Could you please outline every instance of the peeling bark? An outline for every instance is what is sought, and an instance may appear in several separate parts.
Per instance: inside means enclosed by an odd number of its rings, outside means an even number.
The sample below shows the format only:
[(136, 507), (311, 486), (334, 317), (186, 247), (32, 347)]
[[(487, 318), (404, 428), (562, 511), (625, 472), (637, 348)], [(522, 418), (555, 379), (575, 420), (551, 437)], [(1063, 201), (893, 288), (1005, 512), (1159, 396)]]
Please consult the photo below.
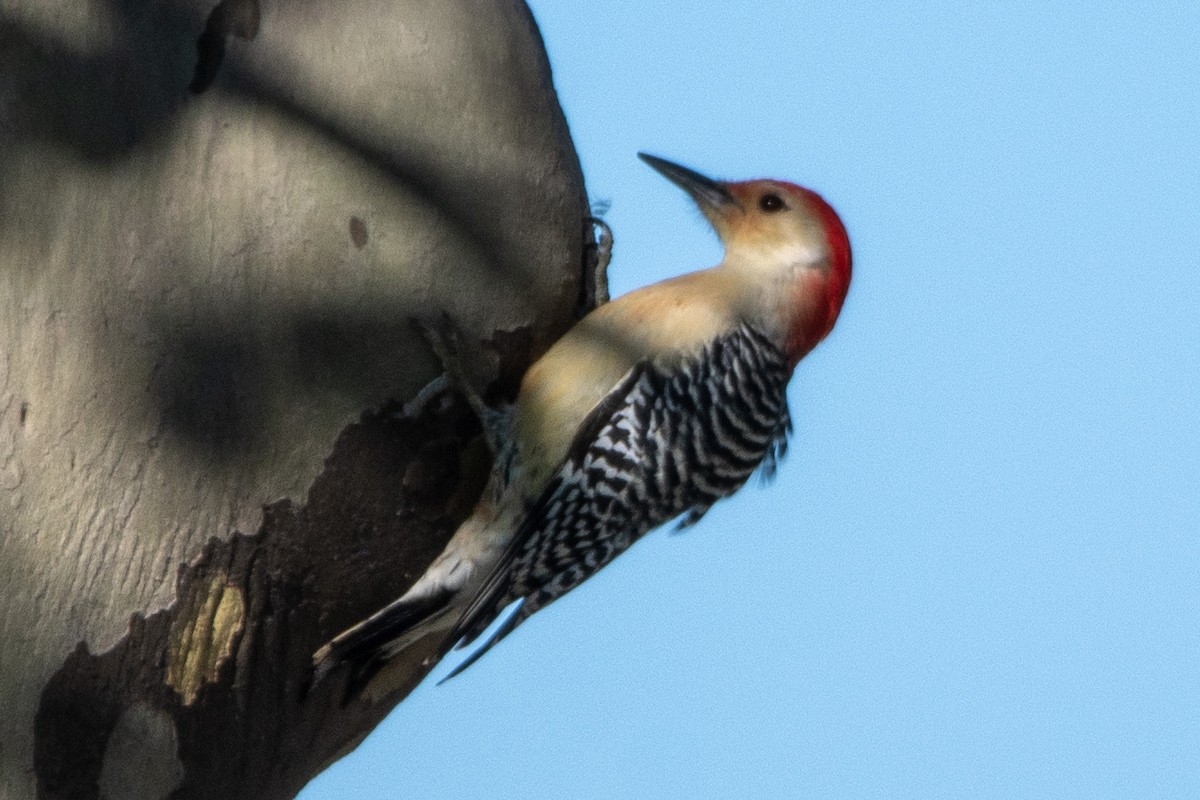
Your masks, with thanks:
[(583, 184), (532, 18), (520, 0), (351, 0), (335, 4), (282, 0), (138, 3), (119, 0), (0, 1), (0, 379), (0, 798), (290, 798), (325, 765), (354, 747), (427, 671), (419, 652), (389, 670), (373, 696), (342, 708), (337, 685), (300, 700), (311, 654), (325, 639), (399, 595), (424, 569), (477, 498), (490, 464), (477, 423), (461, 399), (450, 393), (413, 417), (401, 404), (441, 370), (411, 320), (448, 313), (463, 331), (465, 363), (485, 397), (511, 397), (524, 369), (596, 296)]
[[(128, 708), (143, 707), (165, 713), (173, 721), (185, 777), (174, 798), (292, 797), (320, 767), (354, 746), (397, 701), (341, 707), (338, 692), (301, 699), (312, 652), (329, 636), (401, 593), (439, 551), (482, 488), (488, 463), (458, 456), (472, 451), (480, 430), (465, 404), (455, 400), (417, 420), (395, 417), (392, 408), (368, 415), (342, 433), (303, 506), (284, 499), (269, 506), (257, 534), (210, 539), (193, 559), (179, 568), (173, 602), (153, 614), (133, 616), (126, 634), (113, 646), (98, 654), (81, 642), (43, 689), (36, 724), (35, 757), (39, 797), (85, 797), (80, 788), (98, 786), (104, 772), (106, 743)], [(406, 678), (413, 687), (425, 671), (412, 664)], [(296, 762), (309, 763), (310, 774), (294, 772)]]

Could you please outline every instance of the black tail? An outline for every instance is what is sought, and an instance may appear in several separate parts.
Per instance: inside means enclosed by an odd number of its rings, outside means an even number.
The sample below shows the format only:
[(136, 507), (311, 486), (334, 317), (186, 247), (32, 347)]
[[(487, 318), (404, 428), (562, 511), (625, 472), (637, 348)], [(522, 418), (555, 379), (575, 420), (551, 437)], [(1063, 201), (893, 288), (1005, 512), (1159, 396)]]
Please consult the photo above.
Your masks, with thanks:
[(358, 694), (396, 653), (387, 651), (386, 647), (422, 623), (433, 618), (446, 609), (453, 592), (448, 589), (428, 597), (397, 600), (369, 618), (341, 633), (315, 652), (310, 679), (303, 691), (304, 696), (320, 685), (331, 673), (344, 664), (350, 669), (343, 698), (343, 705)]

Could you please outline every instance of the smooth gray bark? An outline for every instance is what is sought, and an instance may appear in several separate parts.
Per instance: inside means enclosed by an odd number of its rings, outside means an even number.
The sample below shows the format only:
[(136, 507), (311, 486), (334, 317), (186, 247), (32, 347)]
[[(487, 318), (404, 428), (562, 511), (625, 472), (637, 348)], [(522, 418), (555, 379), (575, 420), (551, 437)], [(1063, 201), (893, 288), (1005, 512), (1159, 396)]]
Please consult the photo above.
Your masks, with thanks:
[(522, 371), (588, 304), (587, 211), (581, 176), (533, 20), (521, 0), (224, 0), (58, 0), (0, 0), (0, 798), (286, 798), (363, 737), (425, 672), (417, 658), (393, 670), (385, 699), (341, 706), (336, 685), (300, 700), (310, 654), (325, 639), (400, 593), (422, 570), (475, 500), (489, 465), (476, 421), (454, 397), (410, 418), (397, 409), (441, 369), (411, 320), (447, 313), (463, 331), (464, 355), (480, 392), (510, 395)]

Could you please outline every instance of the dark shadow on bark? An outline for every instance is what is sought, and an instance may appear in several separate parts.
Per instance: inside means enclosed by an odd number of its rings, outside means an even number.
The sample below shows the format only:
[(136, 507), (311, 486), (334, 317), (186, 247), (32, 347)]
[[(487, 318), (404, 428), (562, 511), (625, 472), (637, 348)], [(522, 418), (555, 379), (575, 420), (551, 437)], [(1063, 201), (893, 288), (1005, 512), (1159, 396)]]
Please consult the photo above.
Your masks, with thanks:
[(108, 51), (94, 55), (76, 53), (67, 42), (53, 38), (0, 14), (0, 74), (18, 93), (10, 108), (19, 109), (21, 115), (2, 120), (0, 134), (11, 143), (40, 142), (61, 146), (91, 161), (107, 162), (124, 157), (171, 121), (188, 98), (186, 88), (194, 65), (197, 24), (166, 4), (111, 0), (116, 42)]
[(236, 338), (230, 331), (222, 330), (179, 337), (168, 348), (154, 375), (152, 387), (165, 429), (190, 444), (193, 450), (219, 458), (255, 447), (263, 426), (267, 387), (263, 380), (262, 354)]
[[(197, 43), (207, 22), (190, 17), (165, 4), (110, 0), (119, 33), (118, 43), (107, 52), (92, 56), (73, 52), (70, 46), (0, 15), (0, 80), (16, 88), (11, 107), (22, 111), (18, 116), (0, 120), (0, 145), (7, 149), (48, 143), (92, 162), (111, 163), (155, 146), (186, 104), (204, 102), (208, 95), (197, 97), (187, 89), (198, 77)], [(395, 131), (387, 147), (344, 127), (321, 108), (304, 101), (303, 87), (284, 85), (265, 76), (244, 72), (234, 64), (223, 64), (219, 73), (204, 78), (206, 88), (215, 78), (224, 90), (257, 106), (271, 108), (374, 166), (438, 211), (512, 290), (525, 291), (540, 272), (539, 265), (523, 264), (510, 232), (498, 230), (488, 206), (496, 199), (472, 184), (461, 163), (436, 163), (426, 149), (394, 147), (403, 131)], [(244, 0), (225, 0), (209, 16), (222, 31), (250, 37), (258, 32), (258, 17), (243, 10), (258, 4)], [(232, 10), (223, 15), (217, 11), (230, 2)], [(0, 163), (0, 183), (9, 179)], [(591, 242), (590, 228), (580, 236)], [(253, 26), (242, 19), (253, 16)], [(295, 81), (294, 74), (279, 79)]]
[[(152, 331), (162, 353), (149, 387), (159, 411), (163, 435), (181, 441), (197, 459), (219, 462), (271, 445), (268, 423), (280, 409), (313, 392), (330, 392), (381, 404), (443, 370), (416, 322), (399, 310), (391, 314), (382, 308), (367, 314), (351, 309), (323, 314), (314, 311), (276, 309), (269, 332), (257, 326), (250, 314), (234, 314), (219, 323), (196, 325), (154, 309), (136, 326)], [(490, 403), (513, 402), (526, 368), (537, 353), (535, 334), (527, 327), (495, 332), (486, 340), (462, 339), (467, 354), (488, 351), (496, 358), (497, 376), (490, 384), (476, 388)], [(126, 388), (131, 394), (143, 391), (137, 371), (126, 374), (95, 375), (95, 379)], [(117, 406), (106, 413), (120, 414)]]

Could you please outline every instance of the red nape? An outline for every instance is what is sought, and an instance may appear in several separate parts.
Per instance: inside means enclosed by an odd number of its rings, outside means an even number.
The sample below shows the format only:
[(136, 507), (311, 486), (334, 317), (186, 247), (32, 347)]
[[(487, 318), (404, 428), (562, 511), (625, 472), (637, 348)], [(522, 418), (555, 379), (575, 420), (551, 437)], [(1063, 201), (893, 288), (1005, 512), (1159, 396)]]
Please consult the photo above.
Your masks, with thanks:
[(802, 188), (800, 190), (809, 201), (819, 217), (825, 232), (830, 252), (830, 270), (827, 285), (827, 295), (828, 303), (825, 327), (820, 336), (823, 339), (833, 328), (848, 292), (852, 270), (852, 254), (848, 234), (838, 214), (818, 193)]

